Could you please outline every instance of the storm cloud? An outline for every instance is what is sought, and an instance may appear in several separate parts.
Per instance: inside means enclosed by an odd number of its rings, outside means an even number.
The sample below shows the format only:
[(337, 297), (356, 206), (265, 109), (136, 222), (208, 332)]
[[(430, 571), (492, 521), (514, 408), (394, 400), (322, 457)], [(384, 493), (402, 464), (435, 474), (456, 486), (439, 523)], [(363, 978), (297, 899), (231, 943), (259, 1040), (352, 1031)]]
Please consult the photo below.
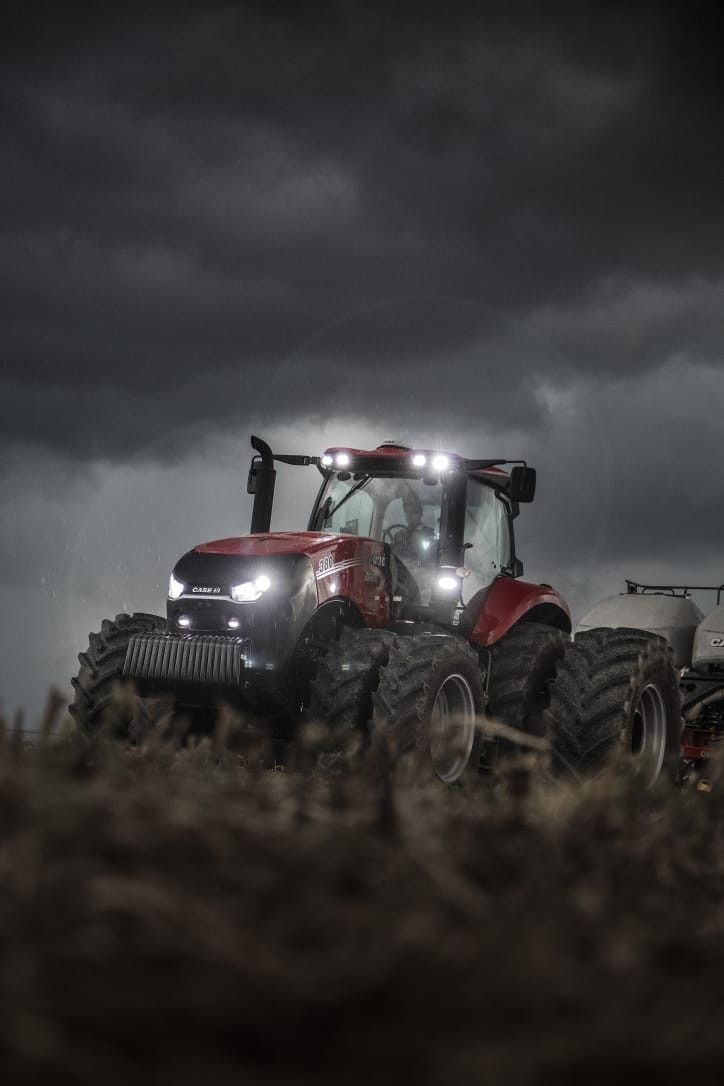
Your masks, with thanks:
[[(651, 4), (247, 4), (128, 6), (82, 13), (40, 4), (8, 21), (2, 43), (0, 468), (4, 505), (0, 581), (14, 612), (35, 591), (33, 611), (54, 616), (39, 655), (57, 679), (86, 628), (123, 605), (162, 610), (166, 566), (191, 542), (247, 527), (241, 484), (250, 429), (314, 453), (323, 439), (432, 441), (478, 455), (528, 456), (540, 468), (540, 498), (519, 528), (529, 572), (564, 587), (579, 608), (629, 575), (685, 576), (686, 566), (716, 573), (724, 515), (719, 444), (724, 395), (724, 142), (721, 137), (723, 48), (717, 6)], [(9, 633), (2, 687), (20, 701), (14, 634)], [(291, 485), (286, 512), (290, 527), (304, 520), (303, 500)], [(113, 508), (120, 519), (113, 535), (96, 530)], [(21, 619), (29, 643), (34, 621)]]

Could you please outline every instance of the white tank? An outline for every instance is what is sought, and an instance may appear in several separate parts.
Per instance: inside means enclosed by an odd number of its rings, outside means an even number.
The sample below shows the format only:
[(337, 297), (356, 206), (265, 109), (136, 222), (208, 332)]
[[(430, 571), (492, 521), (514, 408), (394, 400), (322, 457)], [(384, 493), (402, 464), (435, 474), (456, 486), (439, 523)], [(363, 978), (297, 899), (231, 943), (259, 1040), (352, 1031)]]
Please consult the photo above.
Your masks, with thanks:
[(705, 670), (712, 666), (724, 669), (724, 604), (721, 604), (705, 617), (697, 628), (694, 640), (692, 666), (697, 670)]
[(599, 627), (626, 627), (645, 630), (664, 637), (673, 650), (674, 665), (678, 668), (690, 665), (695, 634), (704, 614), (689, 597), (652, 593), (626, 593), (606, 598), (595, 605), (582, 619), (576, 629), (576, 633)]

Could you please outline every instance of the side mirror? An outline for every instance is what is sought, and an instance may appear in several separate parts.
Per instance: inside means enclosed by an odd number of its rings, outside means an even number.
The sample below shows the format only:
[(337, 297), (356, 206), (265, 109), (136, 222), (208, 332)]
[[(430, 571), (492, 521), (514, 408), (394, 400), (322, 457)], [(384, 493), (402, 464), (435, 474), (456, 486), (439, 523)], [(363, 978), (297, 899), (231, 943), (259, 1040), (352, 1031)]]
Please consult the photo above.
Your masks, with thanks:
[(532, 502), (534, 498), (536, 486), (536, 472), (534, 468), (526, 467), (517, 465), (513, 467), (510, 474), (509, 495), (512, 501), (527, 503)]
[(522, 561), (515, 556), (508, 565), (503, 568), (502, 572), (513, 578), (523, 577), (524, 569)]

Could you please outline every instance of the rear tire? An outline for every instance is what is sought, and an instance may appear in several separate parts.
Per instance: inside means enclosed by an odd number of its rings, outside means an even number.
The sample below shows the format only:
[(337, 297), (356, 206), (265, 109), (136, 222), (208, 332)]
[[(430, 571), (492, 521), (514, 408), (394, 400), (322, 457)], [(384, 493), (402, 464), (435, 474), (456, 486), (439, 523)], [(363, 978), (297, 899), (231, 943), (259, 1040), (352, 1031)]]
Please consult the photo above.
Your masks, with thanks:
[(640, 771), (646, 787), (651, 787), (661, 776), (675, 781), (679, 765), (682, 721), (677, 677), (668, 647), (663, 638), (641, 631), (621, 628), (592, 630), (581, 633), (567, 648), (551, 688), (550, 706), (547, 712), (553, 769), (560, 773), (582, 776), (596, 775), (614, 755), (630, 758)]
[[(549, 686), (555, 676), (557, 662), (563, 657), (567, 636), (560, 630), (535, 622), (524, 622), (515, 626), (491, 648), (491, 671), (488, 689), (487, 715), (508, 726), (538, 737), (545, 737), (546, 729), (545, 711), (549, 701)], [(500, 753), (511, 753), (518, 749), (515, 744), (502, 739), (499, 744)]]
[(71, 681), (75, 691), (75, 698), (69, 709), (80, 729), (88, 734), (95, 732), (107, 720), (120, 734), (127, 735), (134, 717), (129, 705), (121, 706), (116, 699), (130, 638), (137, 634), (166, 631), (166, 620), (158, 616), (140, 613), (116, 615), (115, 620), (103, 620), (100, 631), (89, 635), (89, 645), (87, 651), (79, 653), (80, 671)]
[(378, 688), (374, 695), (373, 728), (384, 730), (390, 737), (397, 752), (415, 755), (422, 776), (435, 776), (445, 783), (453, 784), (478, 771), (482, 741), (480, 725), (484, 716), (484, 692), (478, 657), (466, 641), (452, 635), (426, 633), (408, 637), (395, 635), (389, 649), (388, 662), (381, 668)]
[(380, 668), (387, 661), (390, 645), (394, 637), (390, 631), (362, 628), (343, 627), (338, 641), (329, 642), (325, 655), (320, 658), (315, 679), (311, 681), (307, 713), (310, 720), (322, 723), (341, 733), (366, 732), (372, 715), (372, 696), (378, 685)]

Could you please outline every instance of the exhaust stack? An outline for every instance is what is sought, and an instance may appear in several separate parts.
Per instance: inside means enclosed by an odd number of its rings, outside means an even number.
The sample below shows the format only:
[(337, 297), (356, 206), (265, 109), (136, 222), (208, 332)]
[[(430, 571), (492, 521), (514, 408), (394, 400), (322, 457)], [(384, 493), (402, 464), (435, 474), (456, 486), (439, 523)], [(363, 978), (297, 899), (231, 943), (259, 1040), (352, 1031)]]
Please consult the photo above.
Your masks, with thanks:
[(258, 437), (251, 435), (251, 443), (257, 454), (253, 456), (249, 472), (246, 492), (254, 494), (254, 502), (250, 530), (252, 534), (269, 532), (270, 527), (276, 476), (273, 453), (269, 444)]

